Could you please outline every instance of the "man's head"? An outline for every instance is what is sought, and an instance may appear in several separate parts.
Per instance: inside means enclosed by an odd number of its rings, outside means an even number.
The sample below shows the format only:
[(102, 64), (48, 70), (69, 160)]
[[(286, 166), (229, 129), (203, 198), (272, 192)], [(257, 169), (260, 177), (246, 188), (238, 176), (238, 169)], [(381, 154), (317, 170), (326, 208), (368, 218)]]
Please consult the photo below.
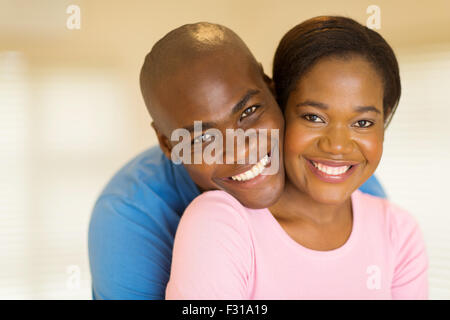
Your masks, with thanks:
[[(279, 139), (283, 139), (284, 120), (270, 89), (270, 82), (243, 41), (231, 30), (219, 25), (207, 23), (196, 23), (182, 26), (170, 32), (155, 44), (150, 53), (146, 56), (140, 77), (141, 90), (148, 110), (153, 120), (152, 125), (158, 137), (161, 148), (167, 157), (171, 159), (171, 151), (178, 142), (169, 140), (173, 131), (184, 127), (192, 132), (194, 121), (202, 121), (203, 132), (209, 128), (218, 129), (225, 138), (227, 129), (257, 130), (268, 129), (267, 148), (265, 154), (259, 154), (257, 160), (261, 160), (265, 155), (270, 154), (274, 146), (270, 142), (271, 129), (279, 129)], [(193, 180), (202, 190), (221, 189), (227, 191), (247, 207), (258, 208), (266, 207), (274, 203), (281, 193), (284, 185), (284, 171), (281, 148), (283, 143), (279, 141), (280, 167), (276, 174), (270, 175), (242, 174), (251, 169), (255, 172), (259, 172), (247, 160), (244, 165), (236, 163), (238, 158), (246, 157), (253, 147), (250, 143), (245, 143), (245, 147), (235, 151), (236, 159), (226, 159), (223, 151), (223, 164), (183, 164)], [(204, 148), (210, 141), (201, 137), (192, 136), (193, 140)], [(257, 168), (261, 169), (261, 163)]]

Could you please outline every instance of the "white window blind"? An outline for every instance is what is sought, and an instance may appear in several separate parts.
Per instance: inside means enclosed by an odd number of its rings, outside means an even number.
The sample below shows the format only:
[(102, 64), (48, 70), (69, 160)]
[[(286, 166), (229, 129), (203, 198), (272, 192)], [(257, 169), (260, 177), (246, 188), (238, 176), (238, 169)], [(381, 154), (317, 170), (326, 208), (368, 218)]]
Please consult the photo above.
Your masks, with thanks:
[(29, 124), (27, 110), (29, 88), (27, 86), (27, 67), (23, 56), (17, 52), (0, 52), (0, 298), (21, 298), (27, 296), (32, 290), (30, 245), (31, 241), (29, 230), (30, 207), (29, 190), (30, 185), (28, 128)]
[(450, 156), (450, 101), (448, 97), (450, 86), (450, 48), (427, 48), (418, 53), (410, 52), (398, 52), (402, 83), (402, 97), (394, 118), (386, 132), (384, 146), (384, 155), (377, 172), (391, 200), (405, 208), (417, 218), (425, 237), (430, 263), (429, 275), (430, 285), (430, 299), (450, 299), (450, 209), (446, 202), (449, 198), (448, 191)]
[(119, 87), (117, 75), (108, 69), (84, 69), (77, 66), (60, 67), (27, 63), (26, 57), (16, 52), (3, 52), (0, 56), (0, 211), (0, 299), (91, 299), (91, 291), (87, 249), (87, 233), (90, 214), (98, 194), (114, 172), (138, 151), (130, 149), (135, 139), (133, 124), (129, 106), (124, 101), (123, 88)]

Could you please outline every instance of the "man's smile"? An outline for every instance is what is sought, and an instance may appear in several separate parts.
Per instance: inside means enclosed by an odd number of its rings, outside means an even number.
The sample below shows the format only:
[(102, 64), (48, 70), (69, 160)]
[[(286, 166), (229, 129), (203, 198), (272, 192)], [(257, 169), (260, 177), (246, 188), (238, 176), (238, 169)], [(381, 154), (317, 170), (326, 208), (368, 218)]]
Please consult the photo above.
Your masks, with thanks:
[(270, 163), (270, 153), (262, 157), (260, 161), (259, 161), (248, 170), (244, 172), (230, 177), (232, 180), (237, 181), (247, 181), (255, 178), (261, 174), (266, 166)]

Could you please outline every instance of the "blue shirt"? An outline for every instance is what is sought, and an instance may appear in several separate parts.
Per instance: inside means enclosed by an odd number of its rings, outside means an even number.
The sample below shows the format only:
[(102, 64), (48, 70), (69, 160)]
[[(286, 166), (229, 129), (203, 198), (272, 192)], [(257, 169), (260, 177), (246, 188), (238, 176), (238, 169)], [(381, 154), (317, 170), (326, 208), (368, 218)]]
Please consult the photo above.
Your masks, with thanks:
[[(94, 206), (89, 226), (88, 239), (89, 258), (92, 281), (93, 299), (164, 299), (166, 285), (169, 279), (173, 243), (176, 230), (181, 216), (187, 206), (200, 192), (182, 165), (176, 165), (166, 158), (159, 147), (153, 147), (140, 154), (129, 162), (116, 173), (103, 190)], [(373, 175), (359, 190), (385, 198), (384, 190)]]

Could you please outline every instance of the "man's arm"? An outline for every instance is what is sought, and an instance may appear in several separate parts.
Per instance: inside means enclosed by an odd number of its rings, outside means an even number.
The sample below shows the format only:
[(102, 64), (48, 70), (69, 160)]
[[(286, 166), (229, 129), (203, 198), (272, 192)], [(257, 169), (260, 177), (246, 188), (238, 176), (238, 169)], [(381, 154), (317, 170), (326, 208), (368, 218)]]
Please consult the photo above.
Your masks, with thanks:
[(358, 189), (361, 191), (368, 194), (382, 198), (387, 198), (387, 196), (383, 188), (380, 183), (377, 179), (375, 175), (373, 175)]
[(165, 288), (169, 277), (173, 239), (167, 224), (177, 223), (178, 215), (162, 203), (156, 203), (152, 210), (161, 210), (165, 215), (159, 215), (160, 221), (154, 220), (147, 214), (126, 200), (113, 195), (104, 195), (97, 201), (92, 216), (89, 228), (89, 255), (94, 299), (164, 299)]
[(106, 185), (94, 206), (90, 221), (88, 238), (89, 256), (94, 299), (164, 299), (165, 289), (169, 277), (174, 237), (181, 215), (185, 208), (199, 193), (183, 166), (175, 166), (163, 154), (159, 147), (155, 146), (146, 150), (132, 159), (117, 172)]

